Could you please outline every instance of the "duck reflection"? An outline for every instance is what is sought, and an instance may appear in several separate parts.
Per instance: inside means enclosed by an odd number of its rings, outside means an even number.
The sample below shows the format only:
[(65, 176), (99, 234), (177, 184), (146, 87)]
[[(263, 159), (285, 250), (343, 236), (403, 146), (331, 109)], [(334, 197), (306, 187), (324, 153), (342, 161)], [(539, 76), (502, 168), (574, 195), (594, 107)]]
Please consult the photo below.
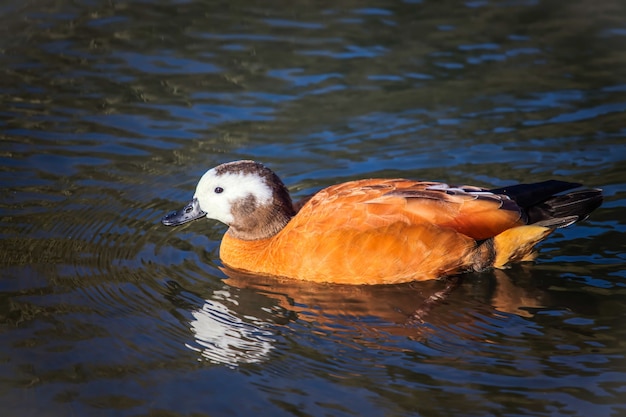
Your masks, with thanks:
[(462, 277), (451, 277), (443, 279), (392, 285), (353, 285), (327, 284), (247, 274), (227, 268), (221, 269), (229, 278), (224, 282), (233, 287), (251, 289), (275, 300), (280, 307), (293, 311), (300, 319), (313, 320), (320, 324), (334, 324), (338, 321), (372, 318), (372, 322), (392, 323), (396, 325), (409, 325), (414, 322), (424, 322), (433, 308), (444, 302), (447, 298), (462, 282)]
[(364, 340), (373, 335), (381, 344), (380, 349), (388, 349), (380, 335), (401, 336), (416, 340), (424, 340), (439, 329), (461, 324), (470, 328), (477, 315), (500, 316), (505, 312), (528, 318), (548, 302), (549, 294), (523, 279), (523, 269), (516, 270), (515, 279), (510, 278), (507, 271), (498, 270), (483, 274), (395, 285), (365, 286), (322, 284), (246, 274), (224, 268), (227, 277), (222, 288), (213, 291), (207, 299), (184, 289), (174, 282), (170, 282), (170, 300), (191, 313), (187, 321), (194, 340), (184, 344), (188, 348), (199, 353), (199, 359), (231, 366), (259, 363), (268, 360), (285, 333), (290, 332), (284, 328), (293, 322), (300, 321), (311, 324), (317, 332), (345, 332), (348, 337)]
[(272, 332), (264, 328), (265, 323), (254, 320), (248, 323), (239, 318), (224, 305), (214, 300), (206, 300), (201, 309), (192, 312), (194, 319), (190, 322), (192, 330), (195, 336), (195, 344), (186, 344), (187, 347), (198, 352), (205, 358), (212, 362), (223, 363), (234, 365), (241, 363), (256, 363), (265, 360), (272, 349)]
[(248, 314), (237, 308), (239, 303), (226, 286), (222, 289), (213, 291), (210, 298), (205, 299), (191, 291), (186, 290), (174, 281), (168, 281), (169, 293), (167, 297), (175, 306), (189, 312), (190, 316), (184, 317), (193, 335), (193, 341), (187, 342), (185, 346), (199, 354), (199, 360), (205, 360), (209, 362), (228, 365), (234, 367), (244, 364), (252, 364), (266, 361), (275, 343), (275, 333), (272, 327), (280, 323), (274, 318), (281, 314), (273, 315), (271, 309), (261, 310), (261, 314), (258, 318)]

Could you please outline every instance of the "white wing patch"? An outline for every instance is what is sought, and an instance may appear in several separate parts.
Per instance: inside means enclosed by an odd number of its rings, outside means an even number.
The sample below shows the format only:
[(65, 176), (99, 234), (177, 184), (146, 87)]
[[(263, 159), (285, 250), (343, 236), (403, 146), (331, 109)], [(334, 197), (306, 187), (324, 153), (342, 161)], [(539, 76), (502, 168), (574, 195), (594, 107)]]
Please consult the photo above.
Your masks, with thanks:
[(511, 198), (505, 195), (498, 195), (491, 192), (478, 187), (470, 186), (451, 186), (445, 183), (437, 183), (439, 184), (432, 185), (425, 188), (425, 190), (434, 190), (443, 191), (449, 194), (467, 194), (476, 196), (477, 198), (482, 197), (492, 198), (494, 199), (501, 200), (505, 199), (508, 200)]

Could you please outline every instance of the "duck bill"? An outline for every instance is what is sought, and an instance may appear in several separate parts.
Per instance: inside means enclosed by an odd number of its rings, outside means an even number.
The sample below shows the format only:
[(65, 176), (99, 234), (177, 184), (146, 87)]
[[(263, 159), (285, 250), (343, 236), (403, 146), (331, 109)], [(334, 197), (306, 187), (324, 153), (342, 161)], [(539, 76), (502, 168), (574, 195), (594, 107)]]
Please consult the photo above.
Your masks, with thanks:
[(197, 199), (194, 199), (181, 209), (170, 213), (165, 216), (161, 219), (162, 224), (169, 226), (175, 226), (180, 225), (205, 216), (207, 214), (201, 210)]

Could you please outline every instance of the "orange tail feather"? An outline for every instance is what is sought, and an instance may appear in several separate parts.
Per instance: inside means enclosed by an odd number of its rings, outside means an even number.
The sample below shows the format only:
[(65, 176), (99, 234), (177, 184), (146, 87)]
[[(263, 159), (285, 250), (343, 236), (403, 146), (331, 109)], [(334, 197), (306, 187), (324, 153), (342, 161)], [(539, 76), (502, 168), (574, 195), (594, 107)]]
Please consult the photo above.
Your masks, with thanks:
[(497, 268), (503, 268), (509, 263), (532, 260), (537, 256), (534, 248), (538, 243), (546, 238), (555, 228), (546, 227), (538, 225), (526, 225), (509, 229), (494, 237), (495, 258), (493, 266)]

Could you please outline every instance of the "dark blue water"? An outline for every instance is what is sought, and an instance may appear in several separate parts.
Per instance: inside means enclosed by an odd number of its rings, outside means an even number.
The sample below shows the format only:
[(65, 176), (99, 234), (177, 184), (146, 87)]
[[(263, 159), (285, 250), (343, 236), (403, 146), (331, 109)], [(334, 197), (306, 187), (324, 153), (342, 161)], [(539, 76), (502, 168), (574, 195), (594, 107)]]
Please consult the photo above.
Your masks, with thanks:
[[(29, 2), (7, 1), (0, 10), (0, 404), (6, 416), (585, 416), (626, 416), (626, 63), (626, 7), (622, 1), (440, 1), (300, 3), (284, 2), (140, 1), (114, 2), (37, 0)], [(245, 158), (261, 161), (277, 172), (297, 199), (326, 185), (361, 177), (405, 177), (493, 187), (556, 178), (602, 188), (607, 200), (587, 221), (552, 234), (536, 262), (467, 276), (438, 304), (426, 300), (447, 285), (440, 281), (381, 287), (344, 287), (239, 276), (223, 270), (217, 252), (225, 226), (206, 220), (175, 229), (163, 227), (158, 219), (190, 199), (200, 174), (219, 163)]]

